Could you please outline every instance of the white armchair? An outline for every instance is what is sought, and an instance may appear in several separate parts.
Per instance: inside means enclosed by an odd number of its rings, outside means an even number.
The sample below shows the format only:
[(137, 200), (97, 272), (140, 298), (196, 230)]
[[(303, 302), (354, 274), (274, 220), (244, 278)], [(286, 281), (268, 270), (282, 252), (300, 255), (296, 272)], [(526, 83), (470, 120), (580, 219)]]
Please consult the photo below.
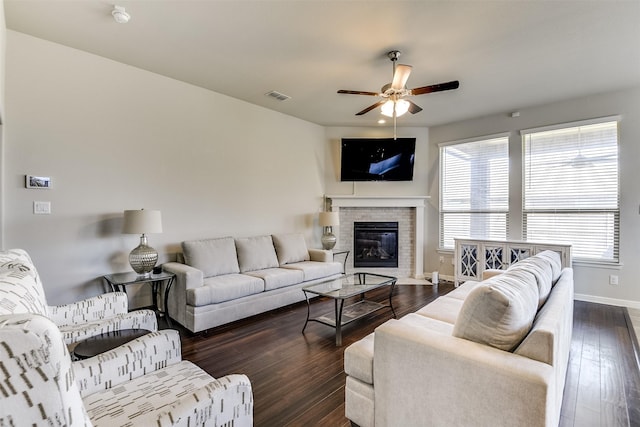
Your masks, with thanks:
[(145, 309), (128, 312), (128, 296), (123, 292), (111, 292), (70, 304), (55, 306), (47, 306), (47, 315), (59, 328), (63, 336), (64, 341), (69, 344), (103, 333), (125, 329), (145, 329), (151, 331), (157, 331), (157, 319), (154, 311)]
[(0, 270), (4, 275), (4, 279), (0, 281), (0, 315), (9, 314), (30, 313), (42, 315), (52, 320), (60, 330), (66, 345), (106, 332), (124, 329), (145, 329), (151, 331), (157, 331), (157, 320), (155, 314), (152, 310), (139, 310), (128, 312), (128, 299), (125, 293), (119, 292), (113, 292), (86, 299), (78, 302), (64, 305), (52, 306), (47, 305), (43, 286), (37, 271), (28, 253), (20, 248), (0, 252)]
[(103, 354), (82, 361), (72, 362), (59, 330), (50, 320), (42, 316), (28, 313), (0, 316), (0, 381), (3, 401), (0, 407), (0, 425), (22, 425), (47, 426), (51, 425), (80, 426), (211, 426), (232, 425), (238, 427), (248, 427), (253, 425), (253, 401), (251, 384), (245, 375), (236, 374), (215, 379), (192, 363), (181, 359), (181, 346), (177, 330), (167, 330), (151, 333)]

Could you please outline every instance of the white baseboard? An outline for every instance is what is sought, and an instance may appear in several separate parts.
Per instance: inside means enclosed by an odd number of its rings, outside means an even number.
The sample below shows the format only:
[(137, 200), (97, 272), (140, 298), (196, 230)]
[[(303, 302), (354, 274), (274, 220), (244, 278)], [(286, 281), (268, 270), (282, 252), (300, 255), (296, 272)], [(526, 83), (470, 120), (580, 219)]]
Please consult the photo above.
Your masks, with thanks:
[(625, 300), (612, 298), (595, 296), (583, 294), (574, 294), (574, 299), (581, 301), (597, 303), (609, 305), (627, 307), (640, 309), (640, 301)]

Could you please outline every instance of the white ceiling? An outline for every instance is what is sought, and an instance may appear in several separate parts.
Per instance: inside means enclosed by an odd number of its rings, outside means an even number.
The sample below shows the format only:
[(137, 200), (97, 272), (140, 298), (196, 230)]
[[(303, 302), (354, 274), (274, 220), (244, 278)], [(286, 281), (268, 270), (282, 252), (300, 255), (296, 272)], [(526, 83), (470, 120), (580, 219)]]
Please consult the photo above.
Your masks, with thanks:
[[(354, 114), (378, 100), (374, 97), (337, 94), (338, 89), (377, 91), (392, 78), (392, 65), (385, 53), (392, 49), (403, 51), (399, 62), (414, 66), (407, 87), (412, 88), (459, 79), (459, 90), (417, 96), (411, 99), (425, 110), (415, 115), (408, 114), (398, 119), (398, 125), (428, 126), (496, 113), (505, 113), (531, 106), (579, 96), (640, 85), (640, 1), (521, 1), (487, 1), (265, 0), (116, 0), (132, 17), (128, 24), (116, 24), (110, 15), (114, 2), (103, 0), (4, 0), (7, 28), (92, 53), (237, 98), (325, 126), (372, 126), (382, 117), (377, 109), (357, 118)], [(292, 97), (282, 103), (263, 95), (272, 89)]]

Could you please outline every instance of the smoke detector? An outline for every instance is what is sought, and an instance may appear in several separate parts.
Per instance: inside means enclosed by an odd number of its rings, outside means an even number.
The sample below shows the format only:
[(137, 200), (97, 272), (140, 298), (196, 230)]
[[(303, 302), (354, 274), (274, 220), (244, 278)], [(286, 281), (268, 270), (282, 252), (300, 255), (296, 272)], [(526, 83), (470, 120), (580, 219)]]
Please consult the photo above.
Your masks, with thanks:
[(112, 15), (115, 21), (120, 24), (124, 24), (130, 21), (131, 16), (126, 12), (124, 7), (119, 6), (115, 5), (113, 10), (112, 11)]

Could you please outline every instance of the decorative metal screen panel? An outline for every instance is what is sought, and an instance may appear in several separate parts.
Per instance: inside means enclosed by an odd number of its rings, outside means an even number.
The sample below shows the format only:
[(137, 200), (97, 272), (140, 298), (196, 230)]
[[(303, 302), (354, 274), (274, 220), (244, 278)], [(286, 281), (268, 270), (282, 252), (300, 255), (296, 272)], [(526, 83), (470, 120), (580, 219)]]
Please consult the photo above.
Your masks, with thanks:
[(485, 269), (504, 269), (504, 264), (503, 257), (504, 249), (502, 246), (485, 246)]
[(461, 271), (464, 276), (478, 278), (477, 270), (478, 272), (478, 256), (477, 245), (462, 245), (461, 249), (462, 251), (459, 263)]
[(531, 256), (531, 252), (530, 248), (510, 248), (510, 255), (509, 260), (510, 264), (513, 264), (517, 262), (527, 258)]

